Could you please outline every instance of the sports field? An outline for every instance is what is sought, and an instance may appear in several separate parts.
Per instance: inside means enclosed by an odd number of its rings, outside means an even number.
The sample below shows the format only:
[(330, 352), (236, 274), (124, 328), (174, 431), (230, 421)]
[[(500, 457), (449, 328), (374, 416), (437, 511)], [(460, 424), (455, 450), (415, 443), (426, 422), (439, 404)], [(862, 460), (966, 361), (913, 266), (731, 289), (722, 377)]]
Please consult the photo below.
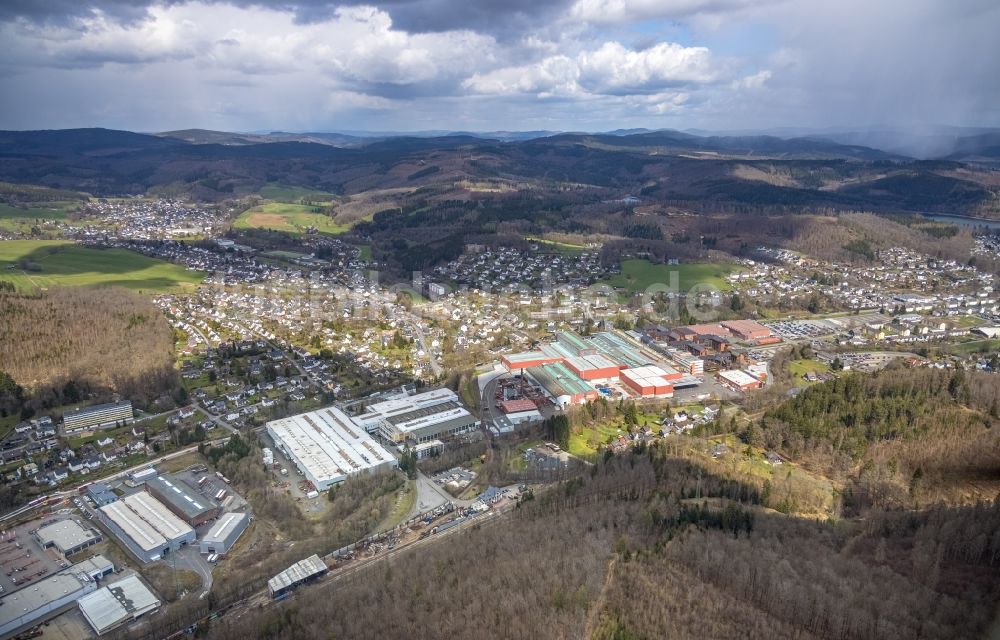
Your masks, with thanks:
[(260, 229), (284, 232), (294, 234), (303, 234), (307, 232), (308, 228), (313, 227), (320, 233), (331, 235), (338, 235), (344, 233), (350, 229), (349, 225), (338, 224), (334, 219), (321, 213), (316, 212), (317, 207), (302, 205), (274, 202), (258, 206), (243, 212), (235, 221), (234, 227), (238, 229)]
[(20, 291), (59, 286), (114, 285), (136, 290), (154, 292), (172, 291), (191, 287), (203, 280), (205, 274), (123, 249), (99, 249), (83, 247), (70, 242), (54, 241), (16, 240), (0, 242), (0, 279), (12, 282)]
[(728, 291), (731, 287), (724, 277), (737, 270), (733, 265), (709, 263), (689, 263), (672, 265), (655, 264), (643, 259), (624, 260), (621, 265), (621, 273), (603, 282), (617, 288), (623, 288), (633, 292), (642, 292), (654, 284), (668, 286), (672, 283), (671, 274), (676, 272), (678, 275), (680, 292), (686, 292), (696, 285), (710, 286), (722, 291)]

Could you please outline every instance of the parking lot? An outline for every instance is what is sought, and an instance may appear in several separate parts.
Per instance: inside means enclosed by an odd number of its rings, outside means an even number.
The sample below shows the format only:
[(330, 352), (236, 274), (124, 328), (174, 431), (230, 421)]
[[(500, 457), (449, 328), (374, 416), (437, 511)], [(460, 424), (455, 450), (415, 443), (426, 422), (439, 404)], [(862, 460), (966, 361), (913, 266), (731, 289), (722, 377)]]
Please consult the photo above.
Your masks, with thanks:
[(811, 339), (833, 334), (843, 329), (826, 320), (787, 320), (763, 323), (775, 334), (788, 341)]
[(68, 518), (69, 513), (54, 515), (41, 520), (36, 520), (12, 529), (4, 531), (0, 536), (0, 589), (5, 594), (35, 582), (62, 569), (68, 564), (55, 549), (42, 549), (31, 533), (41, 527), (53, 522)]

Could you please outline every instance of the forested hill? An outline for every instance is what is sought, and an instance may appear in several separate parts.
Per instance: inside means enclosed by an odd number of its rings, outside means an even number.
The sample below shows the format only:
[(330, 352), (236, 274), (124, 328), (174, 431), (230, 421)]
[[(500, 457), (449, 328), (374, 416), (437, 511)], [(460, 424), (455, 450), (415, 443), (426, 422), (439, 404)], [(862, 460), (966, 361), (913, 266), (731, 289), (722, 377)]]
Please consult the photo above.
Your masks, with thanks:
[(742, 436), (749, 443), (781, 451), (820, 471), (844, 480), (850, 494), (845, 506), (860, 511), (873, 506), (883, 508), (912, 507), (942, 498), (952, 500), (965, 498), (979, 486), (983, 497), (993, 497), (1000, 489), (1000, 390), (993, 375), (972, 372), (894, 367), (873, 375), (854, 373), (811, 387), (764, 415), (759, 424), (750, 424)]
[(508, 517), (342, 579), (300, 591), (292, 600), (222, 619), (207, 631), (215, 640), (387, 637), (404, 633), (410, 639), (475, 636), (484, 639), (583, 638), (605, 640), (630, 638), (861, 639), (881, 640), (979, 638), (991, 622), (1000, 585), (995, 578), (1000, 552), (1000, 503), (902, 514), (878, 513), (868, 523), (801, 520), (763, 509), (759, 491), (672, 456), (664, 445), (601, 460), (586, 473), (521, 506)]
[(500, 183), (517, 191), (545, 197), (571, 190), (591, 204), (635, 193), (651, 201), (671, 203), (696, 211), (719, 212), (738, 208), (764, 211), (815, 210), (940, 211), (977, 214), (997, 199), (997, 188), (986, 170), (956, 162), (920, 162), (874, 149), (819, 139), (760, 136), (700, 136), (670, 131), (642, 132), (625, 135), (595, 134), (564, 134), (526, 139), (506, 138), (501, 140), (462, 135), (349, 139), (349, 148), (335, 146), (327, 140), (308, 136), (242, 136), (217, 132), (185, 131), (159, 136), (101, 129), (0, 132), (0, 180), (88, 192), (97, 196), (155, 193), (159, 190), (186, 190), (200, 199), (223, 200), (258, 192), (264, 185), (276, 182), (344, 195), (376, 189), (425, 190), (442, 202), (476, 199), (492, 200), (509, 190), (477, 189), (476, 183)]

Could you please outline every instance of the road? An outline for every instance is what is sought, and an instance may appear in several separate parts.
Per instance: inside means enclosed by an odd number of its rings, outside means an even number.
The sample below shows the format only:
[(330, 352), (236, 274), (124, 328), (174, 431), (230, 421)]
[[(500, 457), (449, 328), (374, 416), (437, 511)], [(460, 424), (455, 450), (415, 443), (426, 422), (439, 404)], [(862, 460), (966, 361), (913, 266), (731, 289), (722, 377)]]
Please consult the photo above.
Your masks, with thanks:
[(169, 556), (167, 560), (174, 570), (189, 570), (198, 574), (201, 580), (202, 586), (202, 590), (199, 594), (199, 599), (205, 597), (210, 590), (213, 582), (211, 567), (201, 555), (199, 547), (195, 546), (185, 546)]
[(510, 377), (504, 372), (496, 372), (484, 374), (479, 378), (488, 377), (485, 383), (481, 384), (480, 413), (480, 417), (487, 428), (491, 427), (497, 424), (498, 418), (503, 422), (508, 422), (501, 412), (495, 406), (495, 396), (497, 387), (501, 380)]
[(435, 358), (427, 343), (425, 335), (421, 326), (418, 320), (410, 319), (410, 325), (416, 338), (421, 348), (426, 355), (430, 366), (436, 378), (444, 372), (442, 368)]

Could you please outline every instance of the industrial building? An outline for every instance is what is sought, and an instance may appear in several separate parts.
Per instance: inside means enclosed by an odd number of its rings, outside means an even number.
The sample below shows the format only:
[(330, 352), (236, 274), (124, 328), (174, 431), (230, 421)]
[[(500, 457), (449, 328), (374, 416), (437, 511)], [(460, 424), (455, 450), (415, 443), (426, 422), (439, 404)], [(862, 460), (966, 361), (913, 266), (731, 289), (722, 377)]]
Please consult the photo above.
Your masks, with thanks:
[(208, 554), (216, 553), (221, 554), (227, 553), (246, 529), (249, 523), (249, 515), (245, 513), (227, 513), (221, 517), (203, 537), (200, 542), (201, 553)]
[(39, 528), (34, 535), (43, 549), (53, 547), (65, 556), (73, 554), (101, 541), (102, 537), (98, 531), (92, 528), (83, 526), (74, 519), (64, 519)]
[(145, 488), (150, 494), (161, 502), (177, 516), (192, 527), (196, 527), (216, 518), (221, 512), (221, 508), (210, 499), (199, 494), (197, 490), (183, 480), (172, 476), (160, 475), (146, 481)]
[(719, 381), (738, 391), (746, 391), (760, 388), (762, 384), (761, 380), (741, 370), (720, 371), (718, 377)]
[[(618, 381), (640, 395), (666, 397), (671, 396), (675, 387), (696, 385), (702, 382), (692, 376), (702, 374), (701, 360), (680, 352), (670, 356), (683, 370), (679, 371), (665, 362), (663, 358), (640, 342), (641, 336), (634, 337), (616, 332), (601, 332), (585, 338), (571, 331), (559, 331), (555, 341), (541, 346), (535, 351), (506, 355), (500, 359), (510, 372), (520, 371), (530, 377), (557, 406), (562, 407), (589, 402), (598, 397), (597, 386)], [(700, 329), (727, 333), (721, 325), (706, 325)], [(638, 383), (646, 379), (653, 384)]]
[(668, 373), (665, 369), (655, 366), (646, 366), (633, 369), (622, 370), (621, 382), (642, 397), (658, 397), (665, 398), (673, 396), (673, 387), (668, 376), (681, 377), (679, 373), (674, 372)]
[(272, 597), (278, 597), (304, 583), (320, 576), (328, 570), (325, 562), (316, 554), (294, 564), (268, 581), (269, 592)]
[(78, 605), (81, 613), (97, 634), (101, 635), (143, 615), (157, 610), (161, 603), (152, 592), (135, 574), (88, 594), (78, 600)]
[(93, 581), (98, 582), (103, 578), (114, 573), (114, 564), (103, 555), (96, 555), (88, 559), (80, 562), (73, 565), (73, 570), (78, 573), (82, 573), (86, 575)]
[(183, 545), (195, 542), (195, 530), (175, 515), (163, 504), (147, 493), (141, 492), (124, 497), (120, 500), (100, 508), (101, 519), (108, 527), (141, 562), (150, 562), (159, 560), (170, 551), (179, 549)]
[(126, 400), (121, 402), (96, 405), (76, 409), (66, 412), (63, 416), (64, 433), (74, 433), (106, 426), (131, 423), (133, 419), (133, 410), (131, 401)]
[(719, 323), (728, 330), (735, 336), (745, 341), (753, 341), (771, 337), (771, 331), (766, 327), (752, 320), (732, 320)]
[(526, 369), (525, 373), (538, 384), (542, 390), (553, 402), (557, 407), (564, 408), (571, 405), (582, 404), (594, 400), (599, 396), (596, 389), (588, 384), (571, 371), (562, 362), (540, 365)]
[(61, 612), (63, 608), (80, 598), (94, 591), (98, 586), (84, 574), (69, 568), (0, 598), (0, 637), (8, 638), (19, 630), (44, 621)]
[(117, 501), (118, 497), (110, 489), (106, 483), (96, 482), (87, 487), (87, 496), (99, 507), (104, 506), (112, 502)]
[(379, 445), (366, 430), (354, 422), (336, 406), (315, 411), (277, 420), (267, 423), (266, 429), (276, 445), (296, 466), (318, 491), (324, 491), (354, 475), (362, 473), (374, 473), (393, 468), (397, 465), (396, 459)]
[(468, 433), (476, 428), (479, 421), (464, 407), (456, 394), (449, 389), (441, 388), (418, 394), (399, 397), (370, 405), (364, 414), (357, 418), (357, 423), (370, 432), (378, 431), (384, 438), (395, 443), (411, 443), (418, 444)]
[(505, 418), (512, 424), (521, 424), (526, 422), (542, 420), (542, 416), (535, 404), (532, 400), (521, 398), (522, 399), (504, 400), (499, 403), (499, 407), (504, 414)]

